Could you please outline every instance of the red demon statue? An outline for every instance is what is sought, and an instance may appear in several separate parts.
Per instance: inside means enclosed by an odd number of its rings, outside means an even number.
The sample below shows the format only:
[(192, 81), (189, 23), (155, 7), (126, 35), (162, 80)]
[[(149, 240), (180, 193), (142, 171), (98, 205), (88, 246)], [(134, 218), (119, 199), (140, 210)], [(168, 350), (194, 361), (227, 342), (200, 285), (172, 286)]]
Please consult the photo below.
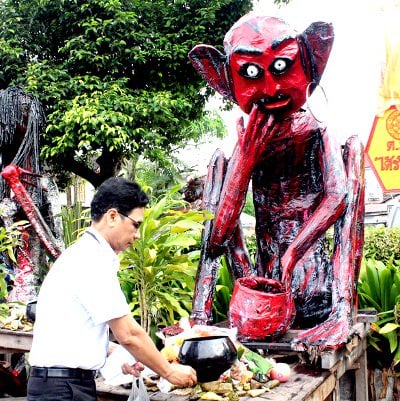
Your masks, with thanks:
[(62, 251), (61, 229), (57, 224), (54, 214), (54, 203), (59, 201), (54, 199), (58, 194), (57, 188), (50, 179), (45, 180), (40, 174), (39, 161), (39, 137), (45, 128), (45, 116), (43, 108), (38, 99), (17, 87), (12, 87), (0, 91), (0, 167), (1, 171), (0, 180), (0, 223), (6, 227), (17, 221), (27, 221), (28, 225), (21, 227), (22, 246), (18, 249), (16, 267), (11, 260), (7, 260), (7, 255), (1, 255), (7, 265), (15, 268), (15, 276), (12, 289), (8, 297), (8, 301), (17, 301), (27, 303), (36, 297), (38, 283), (37, 282), (41, 264), (45, 255), (44, 249), (55, 259)]
[[(213, 156), (204, 188), (203, 206), (214, 213), (214, 220), (207, 222), (203, 234), (201, 259), (196, 280), (192, 317), (197, 324), (210, 324), (212, 319), (212, 306), (220, 255), (227, 255), (235, 285), (229, 310), (230, 324), (236, 326), (242, 339), (257, 340), (278, 336), (291, 327), (304, 329), (291, 345), (296, 350), (337, 348), (346, 342), (351, 334), (356, 303), (356, 285), (362, 256), (364, 207), (363, 149), (357, 137), (350, 137), (342, 149), (329, 134), (325, 126), (303, 107), (308, 97), (319, 84), (333, 44), (333, 29), (330, 23), (314, 22), (303, 32), (298, 34), (280, 19), (249, 14), (240, 19), (224, 37), (225, 55), (210, 45), (196, 45), (189, 54), (190, 61), (211, 86), (226, 98), (236, 103), (249, 117), (247, 125), (240, 119), (237, 126), (238, 140), (229, 161), (219, 149)], [(254, 267), (248, 254), (239, 221), (251, 180), (256, 219), (257, 255)], [(334, 225), (333, 252), (328, 253), (324, 234)]]

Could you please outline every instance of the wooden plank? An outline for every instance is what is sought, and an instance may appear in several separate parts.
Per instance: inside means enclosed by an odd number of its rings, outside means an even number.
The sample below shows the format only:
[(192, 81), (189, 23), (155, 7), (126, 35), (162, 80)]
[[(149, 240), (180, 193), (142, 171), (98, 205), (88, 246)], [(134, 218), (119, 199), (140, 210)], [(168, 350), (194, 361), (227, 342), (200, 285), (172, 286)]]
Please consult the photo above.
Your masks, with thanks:
[(337, 386), (337, 381), (336, 376), (332, 374), (328, 376), (328, 377), (323, 383), (323, 384), (316, 389), (311, 395), (307, 397), (304, 401), (321, 401), (325, 400), (336, 390)]
[(0, 329), (0, 353), (3, 348), (7, 352), (27, 352), (30, 350), (32, 342), (33, 334), (32, 332), (14, 331), (4, 329)]
[(343, 360), (346, 364), (346, 370), (351, 368), (352, 366), (365, 350), (364, 340), (367, 336), (369, 332), (369, 324), (363, 323), (357, 323), (353, 328), (354, 334), (350, 342), (340, 349), (332, 352), (326, 351), (321, 356), (321, 367), (324, 369), (332, 369), (336, 363)]
[[(356, 401), (368, 401), (368, 382), (367, 359), (367, 353), (364, 351), (360, 357), (358, 363), (359, 361), (359, 368), (355, 372), (355, 395)], [(366, 339), (364, 339), (364, 346), (366, 349)]]
[(377, 311), (374, 309), (371, 308), (367, 309), (359, 309), (356, 318), (357, 322), (369, 323), (376, 322), (377, 320)]
[[(240, 397), (240, 401), (313, 401), (323, 401), (332, 391), (335, 386), (335, 375), (327, 371), (315, 370), (301, 364), (294, 364), (292, 367), (292, 374), (289, 381), (255, 398), (248, 396)], [(120, 386), (109, 386), (105, 385), (103, 379), (99, 377), (96, 381), (97, 392), (101, 400), (113, 400), (117, 401), (122, 399), (122, 397), (128, 398), (131, 389)], [(179, 396), (171, 393), (149, 392), (150, 399), (153, 401), (188, 401), (191, 395), (183, 396)]]

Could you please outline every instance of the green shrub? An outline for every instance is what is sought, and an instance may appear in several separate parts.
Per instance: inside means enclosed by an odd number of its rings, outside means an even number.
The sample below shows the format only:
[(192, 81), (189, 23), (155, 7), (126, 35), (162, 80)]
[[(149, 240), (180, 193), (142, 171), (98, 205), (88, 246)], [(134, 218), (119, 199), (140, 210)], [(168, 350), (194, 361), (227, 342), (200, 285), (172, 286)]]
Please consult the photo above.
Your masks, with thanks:
[(145, 217), (140, 229), (140, 236), (129, 249), (121, 254), (121, 263), (120, 278), (121, 286), (130, 305), (134, 317), (138, 318), (142, 326), (150, 333), (151, 327), (160, 328), (174, 324), (182, 317), (188, 317), (191, 311), (194, 286), (200, 250), (200, 239), (204, 220), (211, 218), (211, 214), (207, 212), (181, 209), (187, 202), (174, 199), (175, 193), (179, 188), (177, 187), (145, 211)]
[(371, 332), (368, 338), (368, 362), (371, 368), (385, 368), (392, 369), (396, 368), (400, 359), (400, 235), (400, 228), (394, 228), (365, 226), (363, 257), (357, 291), (359, 296), (358, 301), (359, 308), (374, 308), (377, 312), (377, 321), (371, 324)]
[(233, 285), (231, 276), (228, 268), (226, 258), (221, 256), (221, 264), (219, 269), (217, 278), (216, 289), (213, 302), (213, 323), (217, 323), (226, 320), (230, 301), (233, 289)]
[(8, 260), (12, 263), (16, 263), (15, 252), (16, 248), (22, 244), (21, 239), (21, 233), (19, 228), (27, 223), (26, 221), (20, 221), (13, 224), (9, 227), (0, 226), (0, 302), (6, 298), (8, 294), (7, 283), (6, 278), (9, 272), (7, 268)]
[(251, 216), (255, 217), (255, 211), (252, 195), (249, 191), (246, 195), (246, 200), (245, 204), (243, 208), (243, 212), (246, 213)]
[(61, 214), (63, 233), (63, 237), (65, 248), (66, 248), (76, 241), (79, 237), (90, 224), (90, 209), (83, 209), (81, 202), (77, 202), (72, 206), (63, 206), (61, 210)]
[(371, 324), (371, 333), (368, 337), (368, 357), (369, 363), (372, 368), (394, 368), (400, 360), (400, 271), (398, 265), (391, 262), (385, 264), (381, 261), (369, 258), (364, 258), (362, 264), (358, 286), (358, 305), (360, 309), (373, 308), (377, 311), (377, 321)]
[(400, 228), (375, 227), (371, 226), (367, 226), (365, 229), (365, 241), (364, 245), (363, 256), (368, 259), (373, 259), (387, 263), (396, 260), (400, 261)]

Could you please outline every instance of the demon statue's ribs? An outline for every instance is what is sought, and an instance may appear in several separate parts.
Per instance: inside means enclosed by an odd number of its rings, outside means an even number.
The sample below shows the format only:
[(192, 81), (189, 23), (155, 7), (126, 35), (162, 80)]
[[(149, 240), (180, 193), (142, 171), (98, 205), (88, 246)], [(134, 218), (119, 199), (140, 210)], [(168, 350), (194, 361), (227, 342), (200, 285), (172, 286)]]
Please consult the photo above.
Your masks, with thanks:
[[(203, 206), (215, 214), (215, 218), (205, 225), (191, 318), (198, 324), (210, 324), (212, 319), (212, 305), (220, 256), (226, 254), (235, 284), (229, 311), (230, 323), (237, 327), (242, 340), (257, 340), (276, 337), (291, 327), (306, 329), (292, 343), (294, 349), (303, 350), (309, 347), (336, 348), (348, 341), (355, 309), (356, 287), (363, 247), (364, 192), (363, 165), (363, 148), (357, 137), (350, 137), (342, 149), (324, 126), (303, 105), (319, 83), (333, 44), (333, 26), (324, 22), (313, 22), (303, 33), (297, 33), (280, 19), (249, 14), (240, 19), (224, 37), (225, 55), (210, 45), (196, 45), (189, 54), (192, 64), (215, 90), (238, 105), (249, 117), (246, 126), (241, 118), (237, 125), (237, 143), (229, 160), (218, 149), (211, 160), (203, 194)], [(248, 254), (239, 221), (251, 180), (256, 219), (257, 257), (254, 266)], [(332, 255), (327, 253), (324, 238), (327, 230), (334, 225), (334, 247)]]
[(17, 301), (26, 303), (35, 298), (37, 285), (36, 281), (39, 271), (39, 267), (43, 262), (45, 255), (44, 248), (51, 257), (57, 257), (61, 249), (60, 231), (55, 222), (53, 212), (54, 198), (58, 192), (51, 180), (44, 180), (40, 174), (39, 159), (39, 137), (45, 128), (45, 117), (43, 109), (38, 99), (17, 87), (0, 90), (0, 165), (1, 169), (0, 184), (0, 223), (5, 227), (10, 226), (17, 221), (27, 221), (28, 225), (20, 226), (22, 243), (16, 253), (17, 264), (5, 255), (1, 255), (5, 265), (15, 272), (12, 289), (8, 297), (8, 301)]

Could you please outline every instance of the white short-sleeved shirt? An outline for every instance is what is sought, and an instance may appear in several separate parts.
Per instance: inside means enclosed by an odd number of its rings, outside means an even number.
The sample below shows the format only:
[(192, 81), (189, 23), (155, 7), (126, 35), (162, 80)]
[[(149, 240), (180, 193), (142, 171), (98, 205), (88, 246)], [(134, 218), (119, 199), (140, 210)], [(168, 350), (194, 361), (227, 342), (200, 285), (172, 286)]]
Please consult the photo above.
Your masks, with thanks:
[(88, 369), (98, 369), (104, 364), (107, 353), (108, 339), (108, 321), (129, 314), (130, 310), (119, 284), (117, 273), (119, 266), (118, 258), (106, 240), (94, 228), (89, 228), (77, 242), (64, 251), (51, 268), (40, 289), (36, 311), (36, 318), (33, 335), (33, 341), (29, 357), (30, 366), (49, 367), (53, 366)]

